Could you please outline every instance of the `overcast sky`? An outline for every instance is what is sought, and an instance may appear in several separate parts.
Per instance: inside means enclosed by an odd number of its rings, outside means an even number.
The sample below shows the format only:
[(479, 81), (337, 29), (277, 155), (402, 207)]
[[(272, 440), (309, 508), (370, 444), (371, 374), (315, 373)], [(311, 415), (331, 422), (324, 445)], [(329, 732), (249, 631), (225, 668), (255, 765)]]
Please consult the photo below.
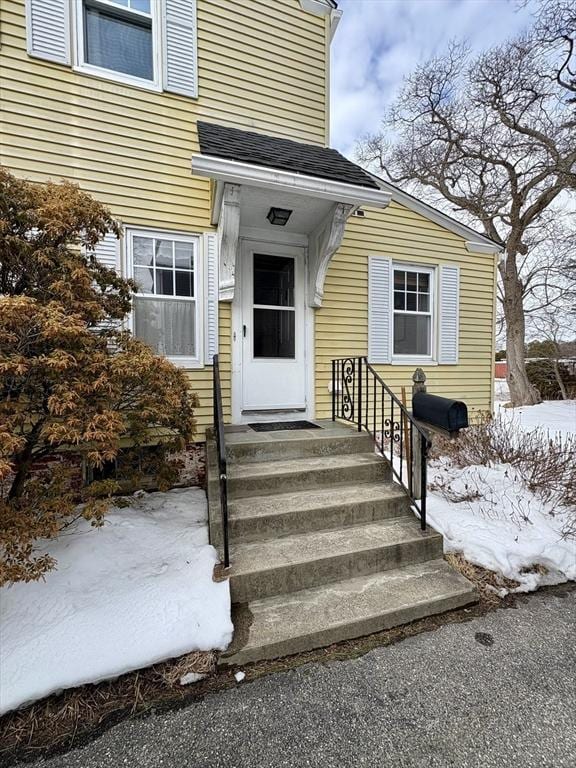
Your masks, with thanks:
[(417, 63), (443, 51), (451, 39), (466, 39), (474, 49), (481, 50), (502, 41), (527, 25), (530, 20), (531, 6), (520, 8), (516, 0), (339, 0), (343, 15), (332, 45), (331, 145), (352, 158), (356, 140), (378, 128), (379, 121), (402, 81)]

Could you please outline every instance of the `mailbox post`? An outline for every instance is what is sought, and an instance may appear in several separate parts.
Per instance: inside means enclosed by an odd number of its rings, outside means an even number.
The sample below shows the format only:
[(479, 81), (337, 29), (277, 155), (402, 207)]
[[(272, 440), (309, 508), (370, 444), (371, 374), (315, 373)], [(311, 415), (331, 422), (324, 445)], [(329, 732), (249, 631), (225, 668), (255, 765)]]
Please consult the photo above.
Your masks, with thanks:
[[(421, 481), (422, 475), (421, 469), (422, 459), (422, 439), (420, 434), (417, 430), (413, 430), (412, 435), (412, 447), (411, 456), (412, 466), (411, 470), (412, 482), (412, 492), (415, 499), (421, 499), (422, 495)], [(417, 368), (412, 377), (413, 382), (412, 391), (412, 398), (418, 393), (426, 393), (426, 375), (422, 368)]]

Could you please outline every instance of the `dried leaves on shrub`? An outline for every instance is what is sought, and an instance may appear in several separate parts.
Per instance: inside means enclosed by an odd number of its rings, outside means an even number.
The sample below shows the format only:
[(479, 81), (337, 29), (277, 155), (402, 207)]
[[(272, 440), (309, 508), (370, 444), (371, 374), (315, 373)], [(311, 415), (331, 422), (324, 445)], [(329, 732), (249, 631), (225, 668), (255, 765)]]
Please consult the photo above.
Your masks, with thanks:
[(77, 501), (85, 502), (80, 514), (99, 525), (116, 485), (109, 482), (97, 484), (80, 500), (68, 487), (63, 471), (33, 480), (32, 470), (39, 462), (69, 451), (83, 455), (88, 465), (96, 468), (150, 444), (157, 445), (155, 470), (159, 487), (170, 485), (169, 452), (180, 449), (193, 436), (196, 398), (190, 391), (185, 373), (125, 331), (122, 323), (130, 309), (135, 285), (99, 263), (90, 251), (106, 233), (120, 234), (120, 228), (107, 209), (72, 183), (36, 184), (21, 181), (0, 167), (0, 582), (38, 578), (54, 564), (49, 555), (35, 553), (35, 542), (41, 538), (53, 538), (75, 518)]

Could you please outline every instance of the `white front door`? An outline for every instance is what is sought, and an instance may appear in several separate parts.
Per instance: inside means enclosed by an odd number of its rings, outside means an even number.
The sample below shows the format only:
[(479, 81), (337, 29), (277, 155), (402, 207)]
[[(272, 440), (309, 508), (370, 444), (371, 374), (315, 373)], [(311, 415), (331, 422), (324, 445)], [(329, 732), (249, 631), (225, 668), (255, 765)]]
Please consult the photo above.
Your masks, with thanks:
[(306, 410), (305, 340), (305, 266), (303, 249), (292, 246), (246, 243), (242, 255), (241, 318), (242, 326), (239, 330), (242, 345), (241, 366), (242, 396), (242, 417), (254, 412)]

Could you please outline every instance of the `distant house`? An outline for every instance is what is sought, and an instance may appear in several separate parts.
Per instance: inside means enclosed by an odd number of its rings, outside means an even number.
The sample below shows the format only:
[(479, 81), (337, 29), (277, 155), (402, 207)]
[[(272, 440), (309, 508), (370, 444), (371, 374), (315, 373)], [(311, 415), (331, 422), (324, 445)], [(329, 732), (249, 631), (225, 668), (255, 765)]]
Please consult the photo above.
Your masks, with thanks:
[(505, 379), (507, 376), (507, 361), (500, 361), (495, 363), (494, 368), (494, 375), (496, 379)]

